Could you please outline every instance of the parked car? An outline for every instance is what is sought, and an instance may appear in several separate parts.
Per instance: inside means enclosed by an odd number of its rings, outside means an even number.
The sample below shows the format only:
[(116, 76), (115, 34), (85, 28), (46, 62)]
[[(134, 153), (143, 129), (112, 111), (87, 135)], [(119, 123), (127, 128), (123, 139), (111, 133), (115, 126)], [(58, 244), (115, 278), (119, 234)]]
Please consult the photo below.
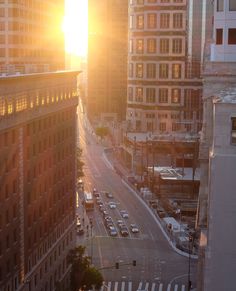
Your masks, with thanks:
[(130, 227), (132, 233), (138, 233), (139, 231), (139, 230), (136, 224), (131, 224)]
[(128, 236), (129, 234), (128, 228), (124, 225), (120, 227), (120, 234), (124, 237)]
[(110, 209), (115, 209), (116, 208), (116, 204), (113, 202), (109, 202), (111, 203), (108, 203)]
[(114, 226), (110, 226), (109, 228), (109, 232), (110, 236), (117, 236), (118, 234), (116, 228)]
[(125, 210), (121, 210), (120, 213), (123, 219), (124, 218), (129, 218), (128, 212)]
[(113, 194), (110, 192), (105, 192), (106, 197), (109, 198), (113, 198)]
[(120, 229), (120, 227), (125, 225), (123, 221), (124, 220), (117, 220), (117, 225)]
[(81, 227), (81, 223), (80, 218), (81, 217), (77, 216), (76, 221), (76, 225), (77, 227)]

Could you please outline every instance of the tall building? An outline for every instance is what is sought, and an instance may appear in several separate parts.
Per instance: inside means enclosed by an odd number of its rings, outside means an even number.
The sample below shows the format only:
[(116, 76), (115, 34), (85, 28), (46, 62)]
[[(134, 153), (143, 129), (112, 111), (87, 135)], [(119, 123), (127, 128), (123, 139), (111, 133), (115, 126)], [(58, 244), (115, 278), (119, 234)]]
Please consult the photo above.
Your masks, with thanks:
[(193, 76), (189, 73), (187, 36), (187, 16), (188, 8), (186, 0), (175, 1), (175, 0), (139, 0), (131, 1), (129, 8), (129, 35), (128, 68), (128, 89), (127, 112), (128, 131), (143, 132), (149, 132), (153, 134), (168, 134), (177, 135), (189, 133), (197, 134), (201, 127), (201, 121), (202, 117), (201, 110), (201, 89), (200, 70)]
[(75, 247), (75, 180), (76, 170), (75, 163), (76, 135), (77, 79), (78, 72), (64, 72), (64, 47), (63, 36), (59, 22), (62, 18), (64, 1), (47, 1), (5, 0), (0, 3), (0, 131), (0, 286), (0, 291), (27, 290), (49, 291), (58, 289), (65, 290), (69, 285), (70, 267), (66, 260), (69, 249)]
[(235, 162), (236, 157), (235, 138), (235, 130), (236, 110), (235, 106), (236, 94), (236, 4), (234, 0), (216, 0), (214, 6), (213, 39), (209, 49), (210, 53), (209, 58), (205, 60), (203, 76), (204, 81), (203, 94), (204, 107), (202, 136), (200, 146), (200, 159), (201, 179), (199, 196), (198, 219), (198, 226), (201, 230), (200, 244), (198, 281), (199, 283), (198, 290), (210, 291), (231, 290), (235, 290), (235, 277), (234, 270), (236, 269), (235, 232), (234, 230), (235, 226)]
[(32, 1), (24, 0), (2, 0), (0, 4), (0, 73), (9, 73), (17, 72), (26, 73), (44, 71), (52, 71), (64, 69), (64, 37), (62, 31), (62, 22), (64, 11), (64, 0), (42, 0), (44, 1), (36, 0)]
[(87, 105), (88, 115), (91, 120), (95, 118), (102, 119), (106, 116), (110, 118), (121, 120), (125, 120), (127, 83), (127, 52), (128, 0), (119, 1), (115, 0), (105, 0), (99, 1), (93, 0), (89, 0), (88, 14), (89, 20), (88, 51), (88, 78)]

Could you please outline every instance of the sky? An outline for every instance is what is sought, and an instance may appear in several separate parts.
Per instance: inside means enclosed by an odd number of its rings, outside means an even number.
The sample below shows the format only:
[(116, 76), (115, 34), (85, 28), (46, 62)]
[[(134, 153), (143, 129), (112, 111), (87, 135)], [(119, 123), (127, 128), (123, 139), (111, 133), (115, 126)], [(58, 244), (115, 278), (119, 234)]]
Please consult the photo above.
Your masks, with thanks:
[(63, 29), (65, 33), (66, 51), (67, 53), (76, 55), (81, 56), (85, 56), (87, 53), (87, 23), (88, 19), (87, 12), (87, 0), (65, 0), (65, 16), (63, 25)]

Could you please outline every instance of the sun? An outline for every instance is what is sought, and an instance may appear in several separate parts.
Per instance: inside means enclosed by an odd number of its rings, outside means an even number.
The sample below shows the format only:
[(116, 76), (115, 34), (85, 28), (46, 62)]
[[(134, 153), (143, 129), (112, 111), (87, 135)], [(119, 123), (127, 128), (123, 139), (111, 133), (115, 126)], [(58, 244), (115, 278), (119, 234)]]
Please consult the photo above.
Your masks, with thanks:
[(63, 24), (63, 30), (65, 34), (65, 47), (66, 53), (81, 56), (87, 56), (88, 28), (88, 10), (87, 6), (88, 6), (87, 0), (66, 0), (65, 10), (65, 14)]

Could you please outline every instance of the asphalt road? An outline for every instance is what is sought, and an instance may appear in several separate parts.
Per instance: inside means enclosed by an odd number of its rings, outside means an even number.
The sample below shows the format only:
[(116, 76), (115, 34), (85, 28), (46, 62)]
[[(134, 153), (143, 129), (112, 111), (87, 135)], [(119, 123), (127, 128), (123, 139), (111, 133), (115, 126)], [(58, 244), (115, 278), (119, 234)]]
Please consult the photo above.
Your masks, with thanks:
[[(114, 199), (109, 199), (102, 193), (101, 198), (114, 222), (121, 218), (120, 209), (126, 209), (130, 217), (123, 220), (129, 229), (131, 223), (136, 223), (139, 228), (139, 234), (134, 234), (130, 231), (128, 237), (123, 237), (118, 233), (118, 237), (110, 237), (106, 227), (105, 228), (103, 216), (96, 205), (94, 210), (87, 213), (83, 210), (83, 205), (79, 203), (78, 211), (81, 217), (85, 219), (85, 224), (91, 218), (93, 226), (86, 230), (86, 224), (84, 226), (85, 232), (84, 236), (78, 236), (78, 244), (85, 244), (88, 255), (92, 256), (92, 262), (97, 268), (101, 268), (105, 281), (131, 281), (137, 284), (141, 281), (157, 282), (165, 284), (172, 283), (187, 285), (188, 278), (189, 259), (176, 253), (169, 245), (155, 221), (146, 208), (128, 188), (123, 184), (121, 179), (111, 168), (109, 164), (104, 158), (104, 146), (97, 139), (86, 120), (85, 115), (79, 109), (78, 120), (78, 129), (79, 133), (78, 143), (83, 151), (84, 170), (85, 176), (83, 179), (85, 184), (85, 190), (91, 191), (94, 187), (99, 191), (109, 191), (113, 194)], [(196, 261), (191, 260), (191, 280), (195, 286), (196, 270)], [(111, 200), (115, 201), (116, 205), (116, 209), (109, 209), (108, 204)], [(115, 262), (119, 262), (119, 269), (115, 268)], [(134, 259), (136, 262), (136, 266), (131, 265)]]

